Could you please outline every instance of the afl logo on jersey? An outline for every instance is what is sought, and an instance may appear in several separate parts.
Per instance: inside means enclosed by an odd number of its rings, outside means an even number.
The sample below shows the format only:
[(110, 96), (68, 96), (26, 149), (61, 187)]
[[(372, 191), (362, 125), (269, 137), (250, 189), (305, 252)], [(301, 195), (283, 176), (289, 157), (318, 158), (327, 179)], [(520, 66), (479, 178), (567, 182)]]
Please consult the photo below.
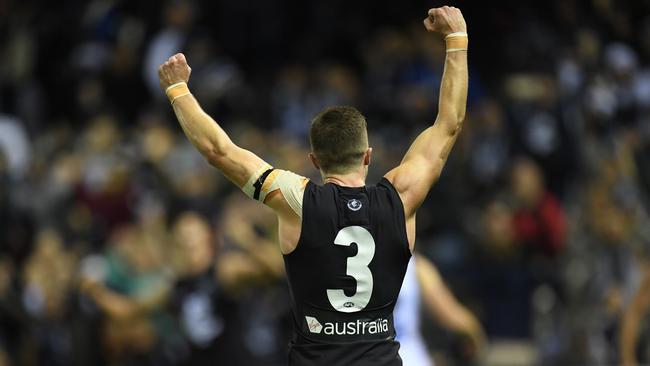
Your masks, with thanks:
[(348, 199), (347, 206), (348, 208), (353, 211), (357, 211), (361, 209), (362, 205), (361, 201), (360, 201), (356, 199), (350, 199), (349, 201)]

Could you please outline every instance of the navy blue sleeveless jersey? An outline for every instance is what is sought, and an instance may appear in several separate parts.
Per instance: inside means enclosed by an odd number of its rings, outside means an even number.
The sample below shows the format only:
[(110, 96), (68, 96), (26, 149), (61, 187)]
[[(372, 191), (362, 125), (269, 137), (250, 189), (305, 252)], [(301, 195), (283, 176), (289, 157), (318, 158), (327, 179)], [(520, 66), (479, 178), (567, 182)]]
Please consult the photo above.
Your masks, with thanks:
[(354, 187), (342, 187), (330, 182), (322, 186), (309, 182), (304, 191), (301, 235), (296, 249), (284, 257), (285, 265), (291, 292), (294, 328), (294, 335), (289, 347), (289, 365), (336, 366), (371, 365), (376, 366), (403, 365), (398, 353), (399, 344), (396, 340), (392, 314), (411, 254), (408, 247), (403, 205), (397, 192), (390, 182), (384, 178), (376, 186)]

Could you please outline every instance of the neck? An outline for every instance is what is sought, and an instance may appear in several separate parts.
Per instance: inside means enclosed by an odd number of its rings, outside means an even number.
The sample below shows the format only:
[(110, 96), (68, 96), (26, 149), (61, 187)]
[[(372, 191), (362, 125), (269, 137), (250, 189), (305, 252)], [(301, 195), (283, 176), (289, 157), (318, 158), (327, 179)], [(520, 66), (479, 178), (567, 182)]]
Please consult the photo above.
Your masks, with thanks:
[(345, 187), (361, 187), (365, 186), (365, 179), (366, 175), (362, 172), (354, 172), (346, 174), (334, 174), (322, 173), (323, 181), (326, 183), (333, 183)]

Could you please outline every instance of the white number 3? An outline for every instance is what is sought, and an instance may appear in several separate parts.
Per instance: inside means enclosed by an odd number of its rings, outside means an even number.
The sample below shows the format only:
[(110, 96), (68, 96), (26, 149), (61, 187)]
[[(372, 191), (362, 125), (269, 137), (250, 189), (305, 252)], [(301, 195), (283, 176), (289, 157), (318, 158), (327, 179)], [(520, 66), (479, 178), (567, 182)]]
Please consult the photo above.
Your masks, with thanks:
[(374, 257), (375, 249), (375, 243), (373, 238), (369, 231), (362, 227), (358, 226), (351, 226), (343, 228), (339, 231), (334, 241), (335, 245), (349, 246), (353, 243), (357, 244), (358, 252), (355, 256), (347, 258), (347, 265), (346, 274), (354, 278), (356, 282), (356, 293), (352, 296), (347, 296), (342, 289), (327, 289), (327, 295), (331, 304), (337, 311), (348, 313), (357, 312), (362, 310), (369, 304), (373, 289), (373, 276), (368, 266)]

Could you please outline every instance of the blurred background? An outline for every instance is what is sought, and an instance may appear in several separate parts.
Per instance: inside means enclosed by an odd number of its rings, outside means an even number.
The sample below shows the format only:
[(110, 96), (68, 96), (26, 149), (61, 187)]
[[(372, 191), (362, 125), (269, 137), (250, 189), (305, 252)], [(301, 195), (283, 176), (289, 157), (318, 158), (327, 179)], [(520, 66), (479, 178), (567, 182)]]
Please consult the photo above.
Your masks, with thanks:
[(480, 318), (490, 342), (484, 358), (473, 357), (458, 336), (448, 333), (426, 316), (421, 329), (439, 365), (505, 364), (562, 365), (609, 365), (619, 363), (621, 325), (627, 318), (639, 328), (639, 341), (634, 346), (641, 362), (649, 362), (650, 334), (643, 307), (630, 305), (650, 291), (650, 268), (646, 264), (650, 247), (650, 0), (449, 1), (239, 0), (152, 1), (100, 0), (31, 1), (0, 0), (0, 365), (284, 365), (291, 328), (289, 300), (273, 214), (248, 199), (208, 165), (184, 138), (157, 80), (156, 66), (178, 50), (185, 53), (193, 70), (190, 85), (201, 105), (240, 143), (276, 166), (320, 180), (307, 160), (309, 120), (321, 108), (334, 104), (354, 104), (367, 116), (374, 156), (369, 182), (375, 182), (399, 161), (413, 137), (435, 119), (445, 49), (440, 37), (425, 33), (421, 23), (429, 7), (454, 4), (465, 13), (470, 36), (470, 93), (464, 130), (439, 181), (418, 213), (418, 251), (435, 262), (452, 291)]

